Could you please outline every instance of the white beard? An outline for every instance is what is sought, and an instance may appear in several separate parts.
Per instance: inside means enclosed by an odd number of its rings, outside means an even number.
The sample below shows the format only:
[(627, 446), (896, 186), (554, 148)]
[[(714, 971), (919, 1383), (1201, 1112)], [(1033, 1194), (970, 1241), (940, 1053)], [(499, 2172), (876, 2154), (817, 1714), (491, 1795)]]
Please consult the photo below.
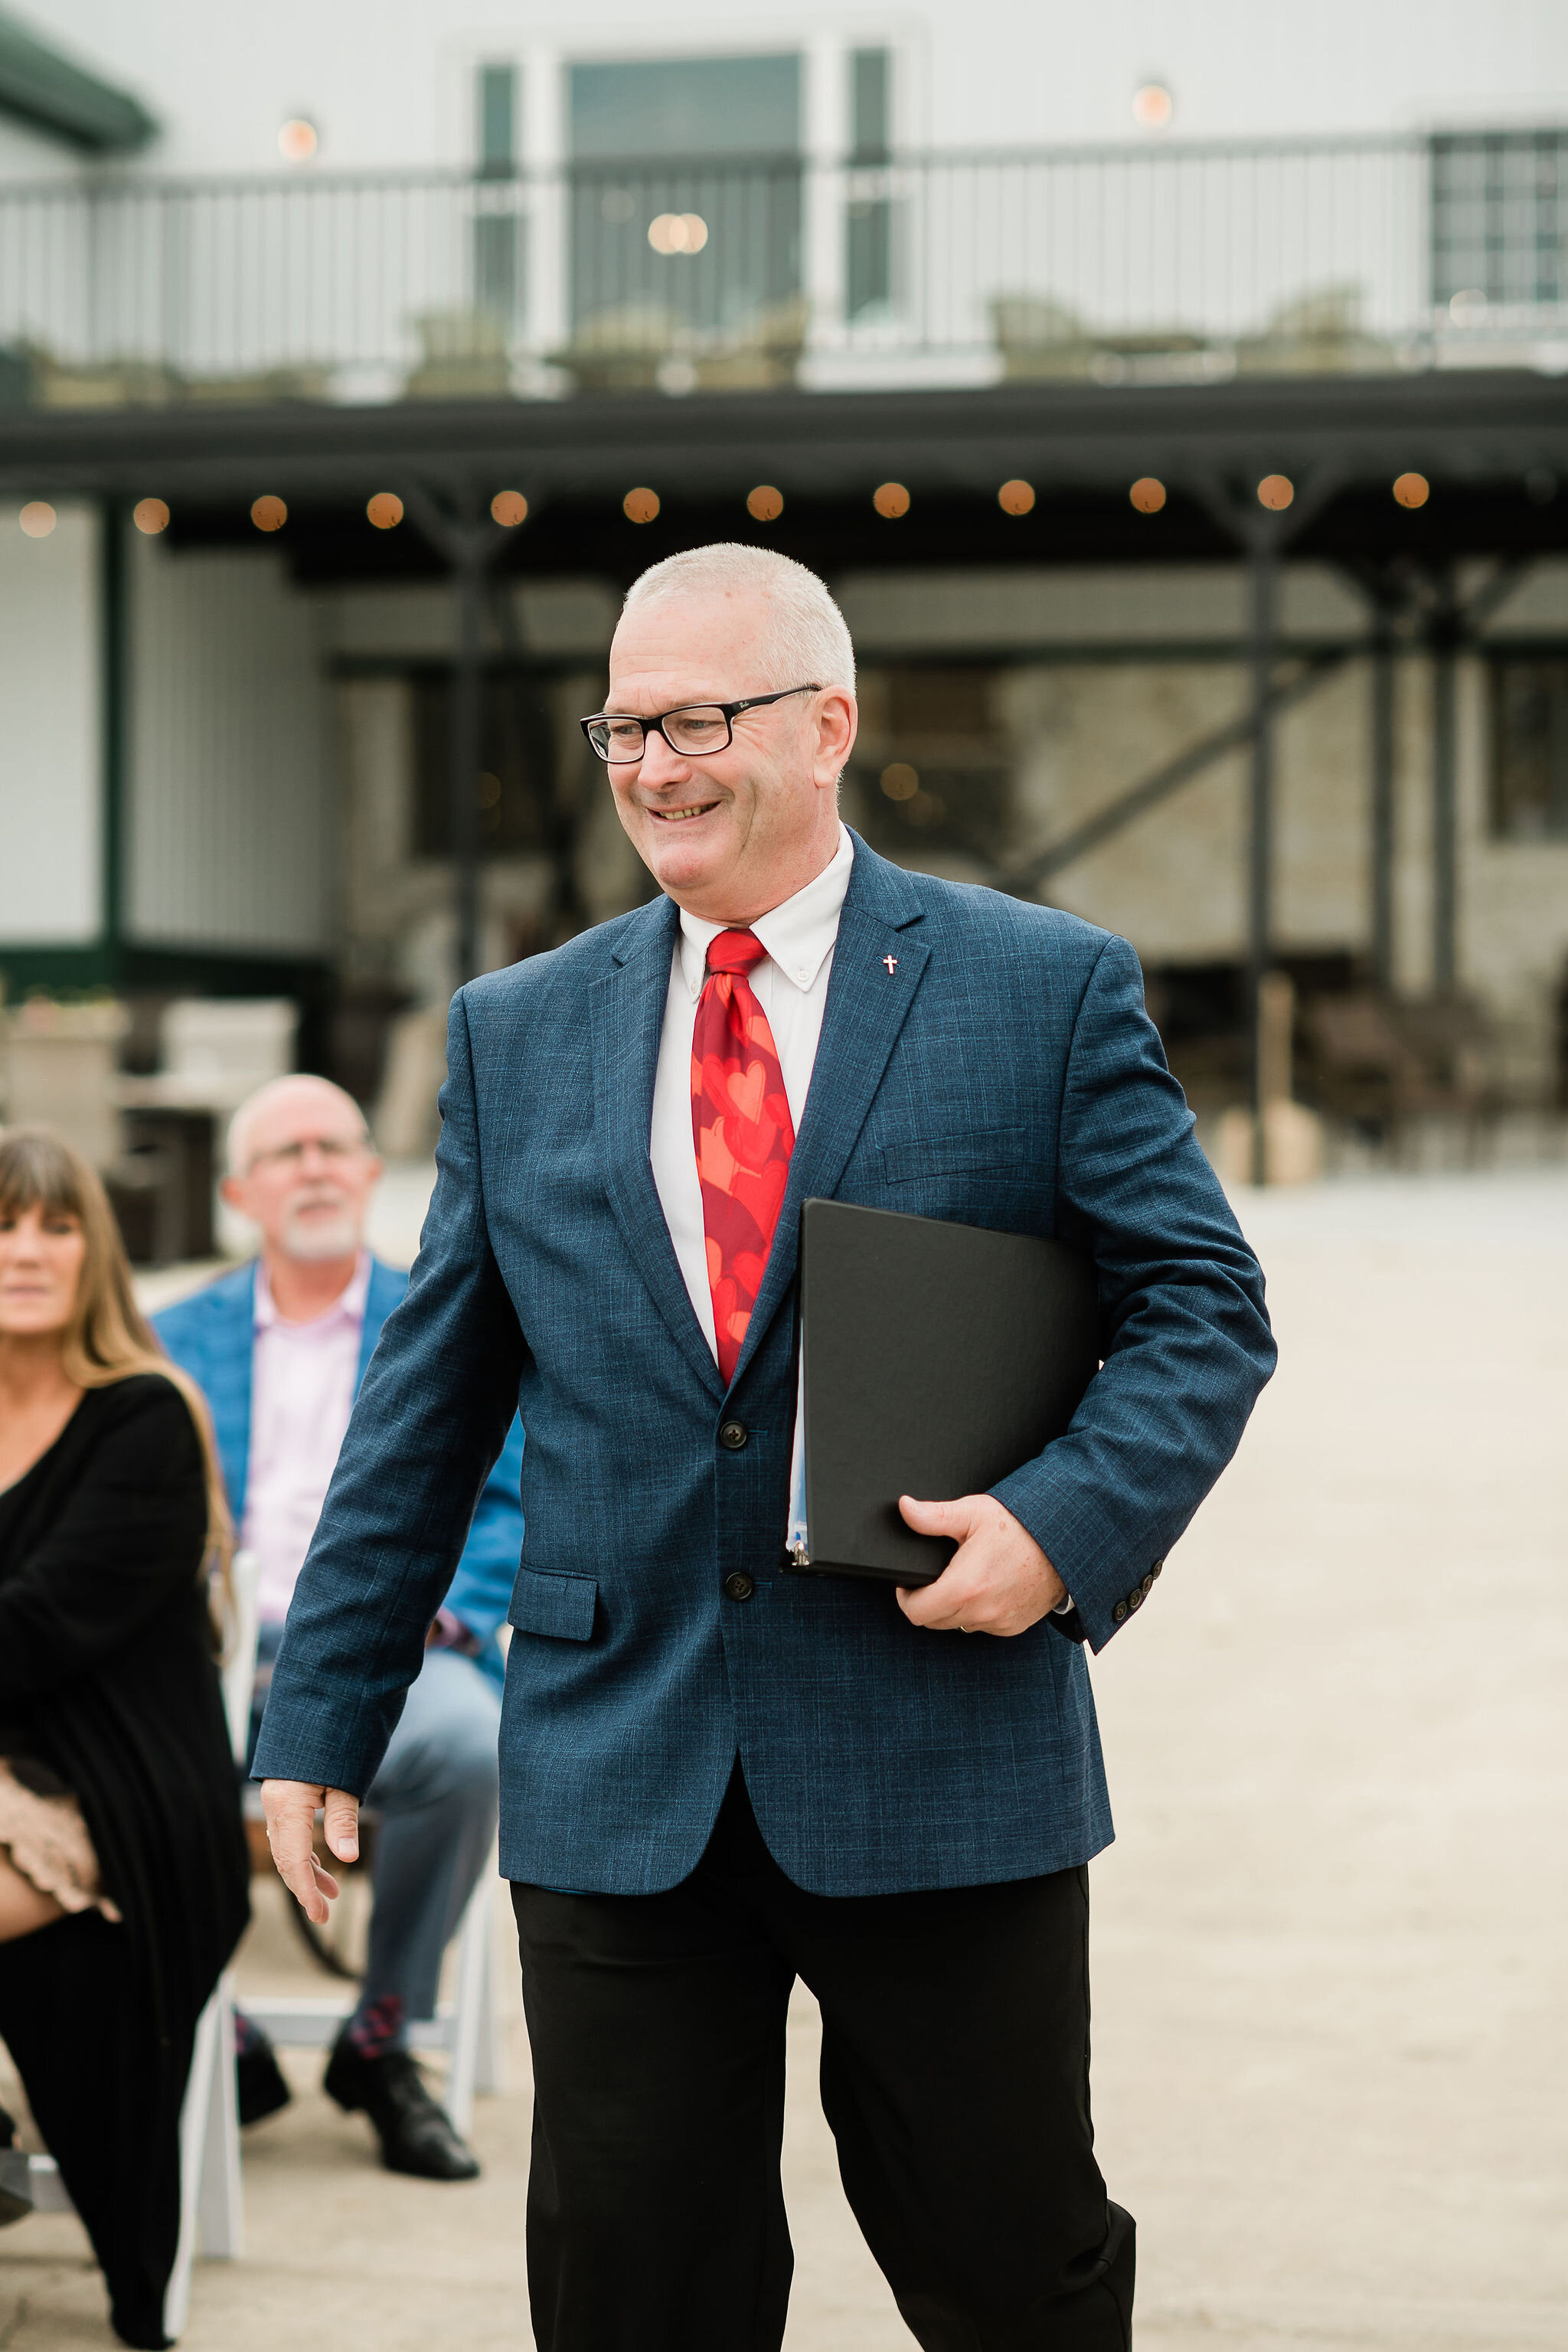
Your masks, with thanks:
[(360, 1241), (357, 1221), (346, 1207), (330, 1218), (308, 1216), (303, 1210), (293, 1212), (284, 1221), (281, 1238), (286, 1255), (300, 1264), (316, 1264), (346, 1257), (357, 1252)]

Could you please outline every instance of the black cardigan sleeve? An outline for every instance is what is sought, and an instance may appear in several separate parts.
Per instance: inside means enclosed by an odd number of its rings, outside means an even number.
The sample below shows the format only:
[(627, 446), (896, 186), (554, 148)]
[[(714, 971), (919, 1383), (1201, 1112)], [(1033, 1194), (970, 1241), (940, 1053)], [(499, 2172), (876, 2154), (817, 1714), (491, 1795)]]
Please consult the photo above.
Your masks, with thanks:
[(205, 1546), (207, 1508), (201, 1448), (188, 1405), (174, 1385), (160, 1379), (139, 1382), (122, 1414), (102, 1432), (67, 1504), (36, 1547), (0, 1586), (0, 1707), (26, 1707), (97, 1668), (197, 1579)]

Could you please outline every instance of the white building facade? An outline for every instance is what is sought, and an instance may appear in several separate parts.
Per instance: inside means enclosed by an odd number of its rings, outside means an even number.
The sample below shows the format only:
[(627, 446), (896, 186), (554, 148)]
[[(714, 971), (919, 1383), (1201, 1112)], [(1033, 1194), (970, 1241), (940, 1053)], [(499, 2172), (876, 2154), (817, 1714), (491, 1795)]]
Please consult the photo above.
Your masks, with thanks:
[[(217, 13), (185, 0), (58, 0), (31, 27), (60, 67), (40, 92), (0, 48), (0, 803), (21, 856), (0, 877), (0, 966), (12, 990), (110, 976), (110, 934), (134, 984), (273, 988), (305, 971), (433, 1004), (451, 976), (452, 864), (441, 796), (454, 598), (439, 583), (304, 562), (292, 541), (137, 530), (121, 507), (26, 472), (31, 420), (187, 406), (562, 399), (616, 392), (680, 404), (700, 437), (706, 395), (1077, 383), (1101, 393), (1488, 367), (1568, 370), (1568, 13), (1531, 4), (1357, 6), (1120, 0), (1089, 13), (994, 1), (784, 17), (756, 7), (679, 17), (647, 5), (438, 9), (410, 0)], [(863, 550), (832, 574), (868, 660), (865, 750), (847, 789), (849, 814), (907, 863), (984, 880), (1074, 828), (1247, 706), (1249, 626), (1244, 561), (1096, 562), (1092, 546), (1002, 568), (955, 561), (888, 569), (870, 520)], [(1485, 1005), (1514, 1096), (1545, 1101), (1560, 1085), (1568, 953), (1568, 558), (1545, 549), (1504, 581), (1453, 660), (1457, 982)], [(1447, 982), (1433, 941), (1433, 572), (1412, 581), (1396, 632), (1390, 926), (1373, 940), (1368, 661), (1357, 655), (1278, 722), (1276, 952), (1328, 987), (1379, 979), (1415, 997)], [(617, 577), (555, 567), (486, 608), (481, 953), (499, 961), (626, 903), (639, 889), (574, 726), (601, 693)], [(1247, 961), (1247, 750), (1240, 745), (1050, 878), (1048, 896), (1131, 937), (1169, 996), (1193, 973), (1222, 1024), (1226, 978)], [(1343, 563), (1286, 557), (1279, 593), (1282, 660), (1366, 641), (1368, 600)], [(1479, 555), (1447, 567), (1461, 602), (1496, 570)], [(1546, 510), (1558, 486), (1526, 453), (1530, 499)]]

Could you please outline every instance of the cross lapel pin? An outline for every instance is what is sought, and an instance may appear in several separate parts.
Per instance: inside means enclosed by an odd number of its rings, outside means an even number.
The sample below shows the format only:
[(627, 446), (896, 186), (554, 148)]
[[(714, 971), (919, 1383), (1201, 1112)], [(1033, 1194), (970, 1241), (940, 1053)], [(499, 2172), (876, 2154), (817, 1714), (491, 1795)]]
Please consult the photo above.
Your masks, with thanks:
[(889, 953), (880, 960), (890, 976), (895, 972), (898, 960)]

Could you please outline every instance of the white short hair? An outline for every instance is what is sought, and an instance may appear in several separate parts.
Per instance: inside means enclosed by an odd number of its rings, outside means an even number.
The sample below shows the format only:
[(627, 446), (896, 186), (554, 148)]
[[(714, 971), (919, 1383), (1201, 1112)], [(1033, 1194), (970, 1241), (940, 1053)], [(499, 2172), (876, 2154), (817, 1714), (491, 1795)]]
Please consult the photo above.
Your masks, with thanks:
[(226, 1170), (231, 1176), (243, 1177), (250, 1166), (250, 1138), (258, 1118), (289, 1094), (301, 1088), (335, 1098), (354, 1116), (367, 1147), (373, 1145), (369, 1129), (360, 1106), (347, 1091), (331, 1081), (309, 1073), (290, 1073), (262, 1084), (239, 1105), (229, 1122), (226, 1138)]
[(721, 542), (683, 551), (648, 568), (631, 584), (622, 611), (628, 615), (648, 604), (679, 595), (756, 594), (765, 599), (771, 618), (761, 648), (762, 686), (766, 691), (806, 684), (854, 689), (856, 674), (853, 643), (843, 614), (824, 582), (805, 566), (773, 550), (732, 542)]

